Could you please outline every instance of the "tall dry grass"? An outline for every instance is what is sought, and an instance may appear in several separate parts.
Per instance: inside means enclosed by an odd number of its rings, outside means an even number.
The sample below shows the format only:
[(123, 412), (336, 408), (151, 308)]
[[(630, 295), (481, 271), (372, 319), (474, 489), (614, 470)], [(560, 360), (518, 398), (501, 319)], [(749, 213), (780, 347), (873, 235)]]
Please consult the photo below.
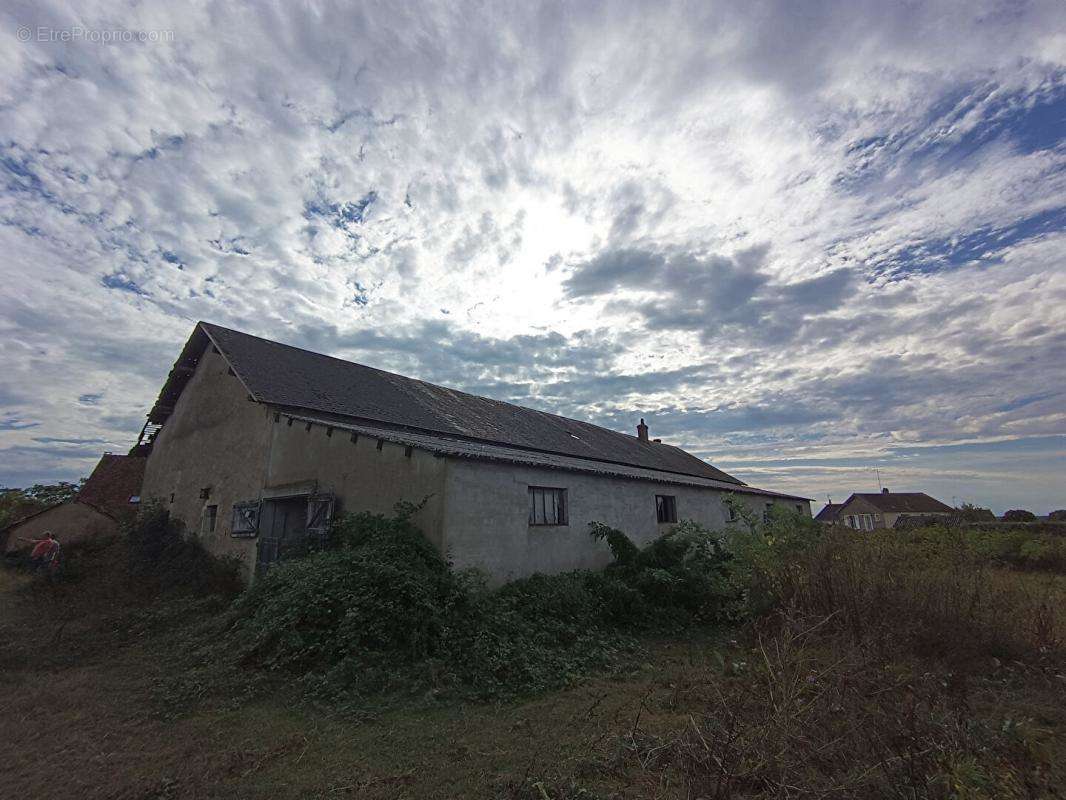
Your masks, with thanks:
[(683, 796), (710, 798), (1018, 798), (1054, 796), (1054, 765), (1041, 724), (1001, 703), (1004, 685), (1017, 694), (1055, 697), (1064, 685), (1064, 584), (1062, 576), (1021, 575), (994, 568), (963, 534), (929, 537), (863, 537), (833, 532), (782, 559), (761, 559), (754, 579), (772, 594), (772, 610), (751, 626), (743, 644), (725, 656), (679, 709), (678, 722), (665, 731), (635, 729), (615, 741), (612, 767), (639, 785), (673, 788)]

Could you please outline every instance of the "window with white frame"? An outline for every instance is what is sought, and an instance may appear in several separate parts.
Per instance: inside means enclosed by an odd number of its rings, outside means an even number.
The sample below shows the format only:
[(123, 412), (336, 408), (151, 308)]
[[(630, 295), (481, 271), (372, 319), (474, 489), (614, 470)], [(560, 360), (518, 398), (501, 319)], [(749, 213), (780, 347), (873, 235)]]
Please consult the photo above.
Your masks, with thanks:
[(845, 515), (844, 522), (847, 527), (858, 530), (871, 531), (875, 529), (875, 515), (869, 514), (858, 514), (854, 515)]
[(529, 526), (563, 526), (568, 524), (567, 491), (562, 488), (529, 486)]

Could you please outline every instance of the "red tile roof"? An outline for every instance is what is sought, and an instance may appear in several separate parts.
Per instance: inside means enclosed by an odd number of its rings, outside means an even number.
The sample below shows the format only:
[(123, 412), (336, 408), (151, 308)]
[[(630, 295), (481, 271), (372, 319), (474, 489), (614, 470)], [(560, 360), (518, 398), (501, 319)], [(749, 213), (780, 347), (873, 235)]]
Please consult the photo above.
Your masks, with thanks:
[(129, 503), (131, 496), (140, 495), (146, 458), (141, 457), (110, 454), (104, 454), (78, 494), (76, 499), (94, 507), (113, 517), (117, 517), (137, 508)]

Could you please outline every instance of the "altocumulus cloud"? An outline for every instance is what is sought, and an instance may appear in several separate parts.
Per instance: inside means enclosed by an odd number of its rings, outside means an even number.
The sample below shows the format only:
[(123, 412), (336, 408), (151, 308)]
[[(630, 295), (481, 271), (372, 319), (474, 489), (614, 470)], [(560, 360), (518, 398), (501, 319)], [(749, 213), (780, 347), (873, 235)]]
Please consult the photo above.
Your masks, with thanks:
[[(1, 483), (84, 475), (98, 450), (126, 448), (194, 320), (205, 319), (463, 388), (628, 429), (641, 413), (656, 432), (754, 480), (813, 495), (870, 486), (874, 466), (898, 488), (928, 489), (994, 505), (1066, 506), (1053, 476), (1066, 430), (1066, 271), (1062, 262), (1066, 216), (1066, 10), (1061, 2), (880, 3), (516, 3), (474, 8), (442, 3), (261, 8), (239, 3), (181, 8), (156, 0), (127, 3), (9, 3), (0, 14), (0, 261)], [(20, 41), (20, 28), (173, 31), (153, 41)]]

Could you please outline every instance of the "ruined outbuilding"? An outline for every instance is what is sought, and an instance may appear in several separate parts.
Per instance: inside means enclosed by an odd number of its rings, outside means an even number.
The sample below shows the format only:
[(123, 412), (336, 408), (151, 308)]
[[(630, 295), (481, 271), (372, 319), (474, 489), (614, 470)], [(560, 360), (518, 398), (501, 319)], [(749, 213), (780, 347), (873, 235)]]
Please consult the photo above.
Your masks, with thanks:
[(0, 532), (0, 544), (6, 553), (31, 548), (30, 541), (41, 538), (49, 531), (53, 532), (63, 545), (81, 541), (93, 537), (116, 534), (122, 522), (136, 512), (146, 461), (143, 457), (105, 453), (73, 500), (36, 511), (12, 523)]

